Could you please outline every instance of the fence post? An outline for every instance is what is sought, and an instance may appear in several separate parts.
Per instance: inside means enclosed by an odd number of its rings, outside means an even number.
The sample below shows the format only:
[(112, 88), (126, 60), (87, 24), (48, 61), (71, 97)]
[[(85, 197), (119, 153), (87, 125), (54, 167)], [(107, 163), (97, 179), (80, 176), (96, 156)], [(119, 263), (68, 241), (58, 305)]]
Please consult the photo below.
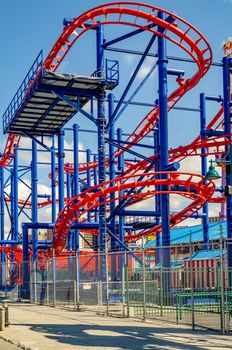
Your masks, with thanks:
[(128, 253), (124, 253), (126, 254), (126, 266), (125, 270), (126, 276), (126, 286), (127, 302), (127, 318), (131, 317), (130, 316), (130, 294), (129, 283), (129, 279), (128, 262)]
[(33, 272), (34, 278), (34, 301), (36, 305), (37, 302), (37, 263), (35, 260), (33, 263), (34, 274)]
[(223, 244), (222, 229), (222, 225), (220, 225), (220, 240), (219, 238), (220, 246), (220, 276), (221, 294), (220, 292), (221, 298), (221, 330), (222, 334), (225, 334), (225, 299), (224, 280), (224, 268), (223, 249)]
[[(190, 230), (190, 279), (191, 297), (191, 302), (192, 320), (192, 329), (194, 332), (195, 328), (195, 315), (194, 298), (194, 279), (193, 262), (193, 252), (192, 237), (192, 233)], [(197, 273), (197, 271), (194, 272)]]
[(49, 273), (48, 262), (48, 258), (46, 261), (46, 290), (47, 302), (48, 307), (49, 305)]
[(125, 252), (120, 252), (120, 259), (122, 263), (121, 265), (122, 267), (122, 273), (121, 271), (122, 275), (121, 275), (122, 277), (122, 317), (125, 318), (125, 308), (124, 310), (125, 302)]
[[(104, 245), (106, 246), (105, 251), (105, 257), (106, 265), (105, 263), (106, 269), (106, 313), (108, 317), (109, 315), (109, 277), (108, 260), (108, 254), (107, 243)], [(112, 265), (111, 267), (111, 273), (112, 271)], [(111, 254), (113, 254), (112, 252)]]
[(142, 271), (143, 287), (143, 319), (145, 322), (146, 318), (146, 273), (145, 256), (144, 245), (142, 242)]
[(159, 280), (160, 282), (160, 315), (162, 318), (163, 314), (163, 270), (162, 265), (159, 270), (160, 272)]
[(56, 307), (56, 259), (54, 254), (54, 250), (53, 253), (52, 263), (53, 269), (53, 295), (54, 307)]
[(77, 255), (75, 256), (76, 270), (76, 284), (75, 288), (76, 287), (74, 292), (76, 297), (75, 296), (76, 306), (76, 310), (79, 311), (80, 311), (80, 283), (79, 266), (79, 255)]

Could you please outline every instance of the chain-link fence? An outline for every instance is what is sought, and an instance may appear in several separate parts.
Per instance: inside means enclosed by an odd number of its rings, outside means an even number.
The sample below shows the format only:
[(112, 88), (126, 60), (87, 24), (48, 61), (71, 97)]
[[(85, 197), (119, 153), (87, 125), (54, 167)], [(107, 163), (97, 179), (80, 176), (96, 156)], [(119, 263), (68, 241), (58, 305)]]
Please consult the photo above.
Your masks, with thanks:
[(15, 264), (8, 262), (1, 266), (2, 289), (3, 296), (7, 295), (30, 298), (31, 302), (46, 305), (63, 307), (75, 310), (85, 310), (121, 317), (133, 317), (141, 319), (155, 319), (189, 325), (193, 328), (202, 327), (219, 331), (223, 333), (232, 331), (232, 277), (231, 258), (232, 242), (221, 239), (211, 243), (210, 249), (206, 250), (204, 245), (200, 243), (183, 244), (169, 247), (144, 248), (139, 251), (134, 251), (110, 253), (88, 253), (77, 256), (66, 256), (49, 259), (44, 261)]

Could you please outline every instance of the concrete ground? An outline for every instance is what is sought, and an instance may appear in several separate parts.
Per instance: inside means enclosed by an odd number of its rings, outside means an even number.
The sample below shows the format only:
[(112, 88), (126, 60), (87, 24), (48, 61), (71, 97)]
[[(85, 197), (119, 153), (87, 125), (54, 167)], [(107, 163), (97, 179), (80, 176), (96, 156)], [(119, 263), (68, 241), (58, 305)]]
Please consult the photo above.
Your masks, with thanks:
[[(16, 303), (17, 304), (10, 304), (10, 318), (11, 326), (0, 333), (0, 337), (12, 342), (24, 349), (43, 350), (77, 350), (81, 349), (102, 350), (149, 350), (153, 349), (160, 350), (167, 350), (171, 349), (180, 350), (232, 350), (232, 340), (231, 336), (223, 336), (219, 334), (203, 330), (199, 330), (192, 332), (188, 327), (171, 324), (163, 323), (159, 321), (149, 322), (144, 322), (133, 320), (99, 316), (89, 312), (79, 312), (56, 309), (50, 307)], [(6, 344), (5, 349), (0, 342), (0, 350), (15, 350)]]
[(3, 350), (18, 350), (16, 349), (20, 350), (19, 349), (16, 345), (13, 345), (2, 340), (0, 340), (0, 349)]

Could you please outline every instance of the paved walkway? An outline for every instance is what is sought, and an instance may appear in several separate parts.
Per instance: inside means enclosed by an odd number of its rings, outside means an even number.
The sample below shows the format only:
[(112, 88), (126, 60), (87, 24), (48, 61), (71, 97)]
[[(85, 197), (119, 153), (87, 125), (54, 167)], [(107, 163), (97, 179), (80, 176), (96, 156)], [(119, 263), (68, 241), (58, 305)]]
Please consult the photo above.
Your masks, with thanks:
[(0, 349), (3, 350), (17, 350), (17, 349), (19, 350), (19, 348), (15, 345), (10, 344), (2, 340), (0, 340)]
[[(194, 332), (183, 326), (176, 326), (172, 324), (156, 322), (143, 323), (135, 320), (98, 316), (88, 312), (77, 312), (27, 304), (10, 304), (10, 327), (1, 332), (0, 336), (10, 340), (19, 345), (24, 349), (43, 350), (77, 350), (81, 349), (86, 350), (149, 350), (153, 349), (158, 350), (168, 350), (172, 349), (179, 350), (232, 350), (232, 337), (212, 333), (201, 330)], [(14, 350), (10, 348), (2, 348), (0, 342), (0, 350)]]

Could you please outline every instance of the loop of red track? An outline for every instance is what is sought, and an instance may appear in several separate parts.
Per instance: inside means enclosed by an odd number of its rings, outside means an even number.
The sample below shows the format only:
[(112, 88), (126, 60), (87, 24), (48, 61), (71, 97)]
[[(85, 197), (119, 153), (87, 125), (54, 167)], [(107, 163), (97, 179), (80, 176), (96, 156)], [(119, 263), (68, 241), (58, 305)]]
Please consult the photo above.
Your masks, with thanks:
[[(196, 62), (197, 72), (189, 79), (180, 81), (175, 91), (168, 96), (168, 108), (169, 112), (185, 93), (194, 87), (209, 69), (212, 61), (212, 54), (210, 46), (204, 37), (197, 29), (187, 22), (174, 14), (154, 6), (142, 4), (137, 2), (115, 2), (96, 7), (79, 16), (68, 26), (63, 31), (44, 62), (44, 68), (51, 71), (56, 71), (76, 41), (87, 31), (101, 25), (116, 24), (127, 25), (145, 30), (153, 34), (160, 35), (180, 47)], [(105, 196), (107, 204), (111, 201), (108, 195), (113, 188), (116, 192), (122, 189), (149, 185), (155, 187), (159, 180), (155, 177), (152, 181), (150, 177), (155, 175), (154, 173), (142, 174), (146, 180), (130, 182), (131, 176), (138, 178), (136, 172), (143, 170), (147, 166), (147, 162), (143, 161), (135, 165), (128, 165), (126, 172), (128, 176), (118, 177), (114, 180), (115, 185), (110, 187), (108, 182), (98, 186), (99, 190), (95, 193), (87, 191), (72, 199), (60, 213), (55, 224), (53, 246), (57, 255), (64, 248), (68, 233), (77, 217), (81, 219), (86, 212), (100, 205), (99, 196)], [(197, 211), (212, 197), (214, 190), (214, 183), (205, 184), (201, 176), (190, 174), (184, 175), (180, 173), (179, 176), (189, 176), (186, 184), (182, 184), (183, 180), (171, 174), (165, 185), (169, 186), (169, 193), (174, 193), (170, 187), (176, 184), (186, 186), (186, 191), (177, 193), (192, 199), (193, 203), (171, 218), (172, 226), (183, 220), (184, 216), (188, 216)], [(186, 147), (180, 147), (169, 152), (170, 161), (177, 159), (181, 160), (190, 155), (199, 155), (199, 150), (202, 146), (207, 148), (208, 153), (215, 146), (217, 153), (221, 152), (221, 146), (229, 142), (226, 138), (203, 139), (199, 137)], [(153, 130), (159, 122), (159, 108), (155, 106), (146, 116), (126, 141), (137, 143)], [(7, 165), (7, 159), (12, 159), (12, 144), (10, 140), (5, 149), (5, 159), (0, 165)], [(221, 127), (220, 118), (223, 112), (222, 108), (207, 128)], [(167, 16), (172, 16), (174, 22), (168, 23), (156, 16), (160, 10)], [(149, 195), (153, 195), (158, 192), (154, 189), (139, 194), (141, 200)], [(97, 162), (81, 165), (80, 170), (86, 170), (97, 166)], [(163, 34), (148, 26), (152, 23), (166, 29)], [(157, 227), (142, 234), (145, 235), (156, 232), (161, 228)], [(117, 150), (114, 157), (117, 158), (123, 151)], [(66, 171), (72, 171), (72, 166), (66, 166)], [(130, 239), (137, 239), (142, 236), (139, 234)], [(92, 23), (89, 27), (85, 27), (85, 22)], [(193, 181), (194, 176), (199, 178), (198, 182)], [(137, 194), (133, 194), (134, 200), (138, 199)], [(196, 193), (192, 192), (191, 188), (195, 188)], [(132, 146), (124, 144), (127, 149)], [(110, 162), (107, 158), (106, 165)]]

